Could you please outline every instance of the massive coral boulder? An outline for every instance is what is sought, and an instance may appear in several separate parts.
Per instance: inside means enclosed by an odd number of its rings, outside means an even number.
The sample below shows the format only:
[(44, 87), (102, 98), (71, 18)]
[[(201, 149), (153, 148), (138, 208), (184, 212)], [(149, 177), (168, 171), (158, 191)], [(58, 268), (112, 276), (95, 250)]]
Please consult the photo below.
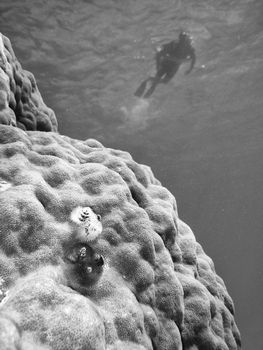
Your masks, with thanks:
[(154, 176), (149, 167), (136, 163), (128, 153), (107, 148), (94, 140), (79, 141), (53, 132), (25, 131), (11, 125), (0, 125), (0, 268), (2, 300), (0, 304), (0, 350), (30, 349), (77, 350), (231, 350), (240, 349), (240, 336), (234, 320), (234, 307), (223, 281), (216, 273), (213, 262), (205, 253), (191, 230), (178, 216), (175, 198)]
[(0, 33), (0, 124), (11, 125), (16, 126), (24, 130), (57, 131), (57, 121), (54, 112), (46, 106), (40, 94), (33, 74), (25, 70), (23, 70), (14, 53), (9, 39)]

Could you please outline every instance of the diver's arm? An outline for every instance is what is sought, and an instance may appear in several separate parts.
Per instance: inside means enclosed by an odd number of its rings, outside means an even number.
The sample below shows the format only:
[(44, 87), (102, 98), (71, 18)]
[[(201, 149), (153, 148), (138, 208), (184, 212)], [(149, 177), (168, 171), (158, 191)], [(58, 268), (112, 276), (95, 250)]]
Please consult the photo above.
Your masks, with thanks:
[(191, 63), (189, 68), (185, 73), (185, 74), (189, 74), (192, 70), (195, 64), (196, 58), (195, 51), (193, 50), (190, 55), (190, 57)]

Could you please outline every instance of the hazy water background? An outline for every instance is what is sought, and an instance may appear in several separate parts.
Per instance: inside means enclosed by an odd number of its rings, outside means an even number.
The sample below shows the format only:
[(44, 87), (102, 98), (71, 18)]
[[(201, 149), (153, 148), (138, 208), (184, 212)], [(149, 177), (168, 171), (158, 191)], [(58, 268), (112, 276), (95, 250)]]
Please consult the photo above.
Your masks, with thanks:
[[(263, 145), (262, 133), (263, 129), (263, 0), (257, 0), (125, 0), (76, 0), (0, 0), (0, 31), (10, 38), (17, 56), (24, 68), (33, 72), (45, 102), (56, 111), (60, 133), (79, 139), (96, 138), (106, 146), (129, 151), (137, 162), (151, 166), (156, 176), (176, 197), (181, 218), (189, 224), (208, 255), (213, 258), (218, 274), (222, 276), (235, 303), (237, 322), (242, 335), (243, 349), (263, 350), (263, 344), (263, 263), (262, 213)], [(150, 100), (145, 101), (135, 98), (133, 94), (141, 80), (154, 71), (154, 47), (175, 38), (181, 28), (189, 31), (193, 35), (198, 59), (195, 70), (188, 76), (183, 75), (188, 66), (183, 66), (171, 83), (157, 88)]]

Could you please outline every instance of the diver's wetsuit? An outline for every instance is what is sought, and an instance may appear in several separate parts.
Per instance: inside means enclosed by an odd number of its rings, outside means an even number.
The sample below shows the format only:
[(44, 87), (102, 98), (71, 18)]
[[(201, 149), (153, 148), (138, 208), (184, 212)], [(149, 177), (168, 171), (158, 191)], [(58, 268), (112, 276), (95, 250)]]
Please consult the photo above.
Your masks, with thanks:
[[(155, 56), (156, 64), (156, 74), (154, 77), (150, 77), (144, 80), (136, 91), (134, 96), (146, 98), (150, 97), (159, 83), (166, 83), (170, 81), (174, 76), (183, 62), (190, 60), (191, 62), (189, 69), (188, 69), (185, 74), (190, 73), (194, 66), (196, 58), (195, 54), (195, 50), (192, 45), (192, 41), (190, 36), (186, 32), (181, 32), (179, 36), (179, 40), (177, 41), (174, 40), (166, 44), (162, 45), (161, 50), (157, 52)], [(148, 82), (152, 82), (150, 88), (145, 92)]]

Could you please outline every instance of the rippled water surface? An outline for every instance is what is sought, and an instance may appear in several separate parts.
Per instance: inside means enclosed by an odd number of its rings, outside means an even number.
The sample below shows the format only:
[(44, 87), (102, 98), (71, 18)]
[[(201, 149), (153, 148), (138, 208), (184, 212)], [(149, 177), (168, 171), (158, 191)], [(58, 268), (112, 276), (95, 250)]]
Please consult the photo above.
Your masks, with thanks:
[[(262, 254), (263, 246), (262, 233), (263, 123), (262, 119), (263, 101), (263, 0), (161, 0), (85, 0), (34, 0), (0, 0), (0, 31), (10, 38), (17, 56), (24, 68), (33, 72), (45, 101), (56, 112), (60, 133), (82, 139), (90, 137), (98, 139), (106, 146), (130, 151), (137, 162), (151, 166), (156, 176), (177, 198), (180, 217), (189, 224), (209, 255), (214, 259), (218, 272), (224, 279), (236, 306), (236, 319), (242, 335), (244, 349), (262, 350), (263, 317), (262, 308)], [(181, 28), (188, 31), (193, 35), (197, 58), (196, 68), (188, 76), (183, 75), (188, 65), (183, 65), (175, 77), (169, 84), (158, 87), (149, 100), (136, 99), (133, 94), (140, 82), (154, 72), (154, 49), (159, 45), (176, 38)]]

